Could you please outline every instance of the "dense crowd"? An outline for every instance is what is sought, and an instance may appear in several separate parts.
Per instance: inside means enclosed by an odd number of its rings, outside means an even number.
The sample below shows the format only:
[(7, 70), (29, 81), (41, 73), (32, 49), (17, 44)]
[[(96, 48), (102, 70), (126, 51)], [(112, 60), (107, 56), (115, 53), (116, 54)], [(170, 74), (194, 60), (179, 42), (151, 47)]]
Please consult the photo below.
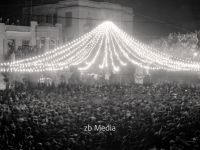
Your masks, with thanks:
[(33, 46), (19, 46), (18, 49), (13, 53), (15, 53), (15, 57), (18, 59), (20, 59), (28, 57), (32, 57), (41, 53), (41, 50), (36, 46), (31, 47)]
[[(171, 84), (151, 85), (146, 86), (140, 85), (118, 85), (114, 84), (110, 85), (69, 85), (63, 84), (56, 87), (52, 84), (51, 86), (39, 85), (35, 86), (19, 86), (12, 90), (0, 91), (0, 150), (82, 150), (86, 149), (99, 150), (117, 149), (128, 150), (132, 149), (139, 150), (194, 150), (200, 149), (200, 91), (199, 87), (175, 84)], [(101, 132), (97, 131), (84, 131), (85, 126), (89, 126), (100, 125), (110, 125), (116, 127), (116, 131)]]

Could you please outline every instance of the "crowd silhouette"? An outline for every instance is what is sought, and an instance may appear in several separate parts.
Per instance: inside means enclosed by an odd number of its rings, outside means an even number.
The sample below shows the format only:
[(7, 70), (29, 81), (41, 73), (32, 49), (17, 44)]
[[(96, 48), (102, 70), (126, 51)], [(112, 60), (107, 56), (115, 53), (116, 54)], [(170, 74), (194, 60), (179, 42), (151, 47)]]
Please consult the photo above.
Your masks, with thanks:
[[(0, 149), (5, 150), (90, 150), (88, 149), (97, 150), (119, 149), (126, 150), (134, 149), (143, 150), (196, 150), (200, 148), (200, 89), (196, 86), (181, 85), (174, 83), (168, 83), (156, 85), (150, 85), (146, 86), (133, 84), (131, 85), (109, 84), (97, 85), (75, 84), (71, 85), (67, 84), (61, 84), (56, 88), (54, 84), (46, 86), (45, 84), (31, 85), (25, 86), (18, 83), (14, 89), (8, 89), (0, 92)], [(109, 124), (116, 127), (116, 131), (110, 132), (84, 131), (84, 126), (103, 125)]]
[(15, 25), (20, 26), (21, 24), (20, 20), (18, 19), (13, 22), (10, 21), (10, 18), (4, 19), (6, 18), (0, 17), (0, 23), (5, 23), (7, 25)]

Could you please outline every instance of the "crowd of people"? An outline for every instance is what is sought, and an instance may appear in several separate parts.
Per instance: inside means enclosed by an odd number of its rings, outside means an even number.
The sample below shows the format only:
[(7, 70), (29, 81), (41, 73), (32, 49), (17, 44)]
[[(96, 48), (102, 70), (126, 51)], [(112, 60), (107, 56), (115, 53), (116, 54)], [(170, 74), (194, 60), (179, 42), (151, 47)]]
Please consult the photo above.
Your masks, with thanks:
[(18, 19), (15, 21), (11, 23), (10, 19), (9, 18), (5, 19), (4, 20), (1, 16), (0, 18), (0, 23), (5, 23), (7, 25), (19, 25), (17, 26), (21, 25), (20, 20)]
[[(111, 150), (115, 149), (126, 150), (134, 149), (143, 150), (196, 150), (200, 149), (200, 91), (199, 87), (193, 86), (166, 83), (164, 84), (146, 86), (133, 84), (129, 85), (112, 84), (96, 85), (76, 84), (72, 85), (62, 84), (57, 87), (53, 84), (47, 87), (43, 84), (25, 86), (20, 84), (13, 89), (1, 91), (0, 94), (0, 149), (5, 150), (91, 150)], [(116, 131), (85, 131), (85, 126), (91, 126), (100, 125), (105, 126), (110, 125), (115, 127)]]
[(15, 52), (14, 53), (16, 58), (19, 59), (30, 57), (32, 57), (41, 53), (40, 49), (38, 48), (40, 47), (34, 46), (19, 46)]

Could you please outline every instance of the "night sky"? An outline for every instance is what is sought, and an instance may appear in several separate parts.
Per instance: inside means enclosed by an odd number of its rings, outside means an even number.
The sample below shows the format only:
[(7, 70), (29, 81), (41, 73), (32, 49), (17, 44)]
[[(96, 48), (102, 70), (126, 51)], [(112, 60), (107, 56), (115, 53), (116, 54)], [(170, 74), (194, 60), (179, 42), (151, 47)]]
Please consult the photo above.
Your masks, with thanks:
[[(200, 29), (200, 4), (199, 0), (93, 0), (96, 1), (107, 1), (112, 2), (119, 3), (126, 6), (133, 7), (135, 13), (134, 20), (134, 32), (135, 36), (141, 39), (146, 39), (148, 40), (154, 38), (159, 38), (168, 34), (171, 32), (178, 32), (183, 33), (195, 31)], [(21, 13), (24, 6), (30, 5), (31, 0), (1, 0), (0, 5), (0, 14), (5, 20), (8, 16), (13, 22), (17, 18), (21, 18), (22, 14)], [(33, 5), (37, 4), (48, 3), (54, 3), (59, 0), (33, 0)]]

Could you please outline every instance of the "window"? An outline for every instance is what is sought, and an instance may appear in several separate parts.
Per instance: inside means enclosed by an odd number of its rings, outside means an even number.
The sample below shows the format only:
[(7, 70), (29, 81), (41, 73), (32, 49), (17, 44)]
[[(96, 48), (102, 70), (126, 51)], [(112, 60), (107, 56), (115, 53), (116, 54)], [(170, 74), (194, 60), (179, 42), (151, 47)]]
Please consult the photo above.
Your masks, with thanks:
[(42, 15), (38, 15), (37, 18), (38, 18), (38, 22), (41, 24), (44, 24), (46, 21), (46, 16)]
[(49, 49), (51, 50), (56, 48), (56, 40), (51, 39), (49, 43)]
[(25, 47), (29, 46), (30, 41), (28, 40), (23, 40), (22, 43), (22, 47)]
[(53, 19), (52, 15), (47, 15), (46, 18), (46, 23), (48, 23), (52, 24), (53, 23)]
[(45, 44), (46, 42), (45, 38), (41, 38), (40, 41), (40, 48), (43, 52), (45, 49)]
[(7, 42), (8, 48), (8, 53), (11, 54), (15, 51), (15, 40), (13, 39), (8, 39), (8, 44)]
[(65, 25), (67, 27), (71, 27), (72, 25), (72, 12), (66, 12), (65, 15), (66, 22)]
[(57, 14), (54, 14), (53, 17), (53, 23), (56, 24), (57, 22)]
[(21, 48), (22, 51), (21, 52), (25, 54), (29, 53), (31, 50), (29, 45), (30, 41), (28, 40), (23, 40), (22, 43), (22, 50)]

